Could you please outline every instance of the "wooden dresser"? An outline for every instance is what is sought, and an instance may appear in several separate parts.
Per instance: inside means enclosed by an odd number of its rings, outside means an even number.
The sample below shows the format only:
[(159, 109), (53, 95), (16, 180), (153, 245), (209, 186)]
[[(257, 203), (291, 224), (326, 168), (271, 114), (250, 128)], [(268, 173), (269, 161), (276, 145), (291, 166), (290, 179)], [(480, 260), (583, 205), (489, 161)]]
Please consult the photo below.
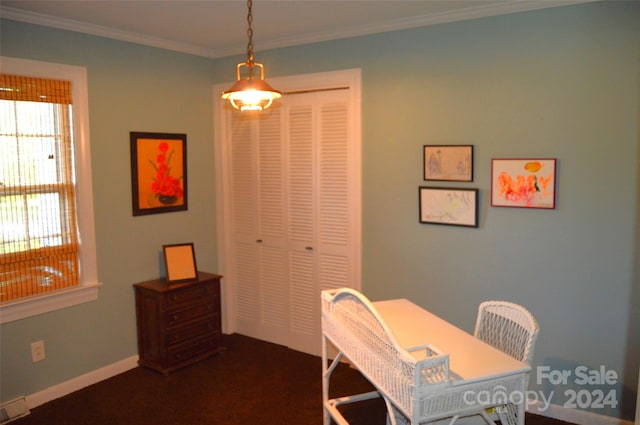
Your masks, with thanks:
[(221, 331), (220, 280), (222, 276), (198, 271), (198, 281), (168, 285), (163, 278), (134, 284), (136, 306), (139, 364), (166, 374), (185, 366), (192, 364), (221, 351)]

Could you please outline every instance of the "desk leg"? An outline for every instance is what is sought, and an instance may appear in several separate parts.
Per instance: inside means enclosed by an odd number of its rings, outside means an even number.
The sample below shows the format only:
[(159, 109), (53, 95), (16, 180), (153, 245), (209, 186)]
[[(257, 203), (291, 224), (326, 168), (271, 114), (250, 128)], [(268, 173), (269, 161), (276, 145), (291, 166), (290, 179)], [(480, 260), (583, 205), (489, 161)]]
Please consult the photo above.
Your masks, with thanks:
[(517, 413), (517, 425), (525, 425), (525, 412), (527, 400), (526, 395), (526, 390), (528, 387), (528, 375), (526, 375), (523, 383), (522, 384), (520, 394), (522, 394), (522, 402), (514, 406)]
[(329, 381), (329, 376), (327, 366), (327, 339), (323, 334), (322, 339), (322, 382), (323, 404), (323, 425), (330, 425), (329, 413), (326, 406), (328, 401)]
[(340, 351), (330, 365), (328, 361), (328, 346), (327, 344), (328, 340), (323, 334), (322, 343), (322, 373), (323, 411), (323, 425), (330, 425), (330, 421), (331, 417), (328, 406), (329, 400), (329, 387), (331, 375), (343, 357), (343, 353)]
[(525, 407), (526, 401), (524, 402), (519, 404), (518, 407), (518, 424), (521, 425), (525, 425)]

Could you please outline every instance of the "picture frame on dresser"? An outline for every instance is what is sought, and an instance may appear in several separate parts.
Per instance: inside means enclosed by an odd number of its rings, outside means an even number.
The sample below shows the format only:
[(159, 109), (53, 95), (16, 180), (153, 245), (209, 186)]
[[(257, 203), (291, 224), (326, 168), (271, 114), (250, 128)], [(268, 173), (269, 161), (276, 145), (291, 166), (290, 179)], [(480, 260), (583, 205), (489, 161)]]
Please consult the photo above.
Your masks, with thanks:
[(194, 247), (194, 243), (183, 243), (179, 244), (163, 245), (163, 252), (167, 283), (172, 284), (192, 281), (197, 280), (198, 276)]

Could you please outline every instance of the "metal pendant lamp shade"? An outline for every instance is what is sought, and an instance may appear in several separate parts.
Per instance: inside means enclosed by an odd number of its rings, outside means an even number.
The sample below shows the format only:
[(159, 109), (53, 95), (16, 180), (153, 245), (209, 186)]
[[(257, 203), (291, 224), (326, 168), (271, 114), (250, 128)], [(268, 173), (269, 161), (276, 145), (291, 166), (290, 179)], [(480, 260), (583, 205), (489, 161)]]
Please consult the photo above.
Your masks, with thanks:
[[(272, 88), (264, 79), (264, 68), (263, 64), (255, 62), (253, 58), (253, 42), (252, 44), (253, 31), (251, 26), (252, 22), (252, 0), (248, 0), (247, 4), (248, 8), (248, 32), (249, 40), (247, 48), (247, 61), (237, 65), (237, 81), (230, 89), (222, 93), (222, 99), (229, 100), (230, 104), (236, 109), (243, 111), (261, 111), (270, 107), (273, 103), (273, 101), (282, 97), (282, 93)], [(242, 78), (241, 68), (247, 67), (247, 76)], [(256, 68), (260, 69), (259, 77), (256, 74)]]

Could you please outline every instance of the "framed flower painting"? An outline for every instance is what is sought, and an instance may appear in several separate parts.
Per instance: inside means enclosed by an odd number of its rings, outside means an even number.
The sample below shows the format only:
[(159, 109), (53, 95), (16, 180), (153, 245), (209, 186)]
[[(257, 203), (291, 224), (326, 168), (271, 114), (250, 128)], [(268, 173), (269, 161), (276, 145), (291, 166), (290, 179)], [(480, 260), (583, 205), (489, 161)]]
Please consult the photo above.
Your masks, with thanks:
[(187, 183), (187, 167), (186, 134), (153, 133), (143, 132), (130, 132), (132, 183), (132, 204), (134, 216), (188, 210)]

